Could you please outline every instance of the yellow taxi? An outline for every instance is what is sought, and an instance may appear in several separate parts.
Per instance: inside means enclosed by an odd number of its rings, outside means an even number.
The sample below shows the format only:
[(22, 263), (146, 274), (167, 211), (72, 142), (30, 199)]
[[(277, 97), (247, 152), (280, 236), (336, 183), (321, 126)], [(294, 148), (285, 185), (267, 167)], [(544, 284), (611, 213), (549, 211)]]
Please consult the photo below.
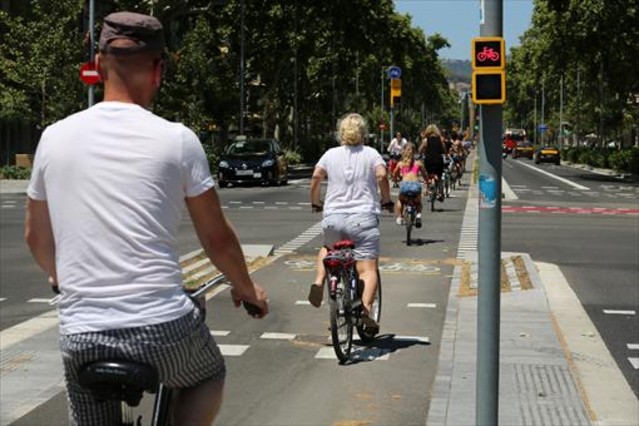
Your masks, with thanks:
[(550, 145), (544, 145), (539, 148), (535, 151), (534, 158), (534, 163), (538, 164), (542, 162), (546, 162), (553, 163), (560, 166), (560, 152), (558, 148), (554, 146)]

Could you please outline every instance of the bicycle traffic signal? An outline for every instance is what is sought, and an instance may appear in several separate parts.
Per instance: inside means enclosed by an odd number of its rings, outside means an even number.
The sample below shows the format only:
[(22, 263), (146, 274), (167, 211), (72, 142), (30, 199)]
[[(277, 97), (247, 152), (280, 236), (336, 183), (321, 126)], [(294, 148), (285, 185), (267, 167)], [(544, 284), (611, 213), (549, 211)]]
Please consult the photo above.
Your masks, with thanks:
[(503, 38), (499, 37), (477, 37), (472, 40), (472, 99), (475, 104), (503, 104), (505, 100), (505, 44)]

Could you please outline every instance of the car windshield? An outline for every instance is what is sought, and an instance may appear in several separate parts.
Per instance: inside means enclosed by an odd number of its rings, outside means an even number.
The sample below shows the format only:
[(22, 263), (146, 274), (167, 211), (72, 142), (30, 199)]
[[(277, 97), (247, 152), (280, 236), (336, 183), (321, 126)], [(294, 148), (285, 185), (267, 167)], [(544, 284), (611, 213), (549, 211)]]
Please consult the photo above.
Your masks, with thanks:
[(234, 143), (227, 149), (226, 153), (230, 155), (241, 156), (265, 155), (271, 151), (271, 147), (270, 143), (266, 140), (249, 140), (245, 141), (239, 141)]

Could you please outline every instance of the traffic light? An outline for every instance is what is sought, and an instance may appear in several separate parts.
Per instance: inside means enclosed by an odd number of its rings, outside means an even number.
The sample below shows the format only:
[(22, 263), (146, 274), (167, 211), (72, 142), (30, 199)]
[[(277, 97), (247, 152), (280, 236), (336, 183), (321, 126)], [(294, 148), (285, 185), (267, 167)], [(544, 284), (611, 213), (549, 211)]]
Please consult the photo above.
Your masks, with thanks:
[(499, 37), (477, 37), (472, 40), (472, 99), (475, 104), (503, 104), (506, 98), (505, 93), (505, 46), (503, 38)]
[(391, 106), (395, 108), (400, 107), (401, 103), (401, 96), (393, 96), (391, 102)]
[(398, 107), (401, 101), (401, 87), (402, 89), (401, 79), (397, 78), (391, 78), (391, 93), (390, 104), (391, 108)]
[(505, 71), (501, 70), (502, 71), (475, 71), (472, 75), (472, 99), (475, 104), (503, 104), (505, 101)]

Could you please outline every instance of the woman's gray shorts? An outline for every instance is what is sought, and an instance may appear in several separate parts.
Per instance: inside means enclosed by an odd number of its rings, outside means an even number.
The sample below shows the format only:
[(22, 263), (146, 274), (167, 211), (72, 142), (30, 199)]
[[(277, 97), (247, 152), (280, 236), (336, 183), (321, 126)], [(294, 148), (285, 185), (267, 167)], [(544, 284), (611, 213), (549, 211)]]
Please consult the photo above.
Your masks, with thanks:
[(324, 246), (331, 247), (338, 241), (346, 239), (351, 240), (355, 243), (355, 249), (354, 253), (357, 260), (378, 259), (380, 248), (380, 243), (379, 220), (377, 215), (372, 213), (354, 213), (348, 214), (336, 213), (328, 215), (323, 218), (322, 225), (324, 236)]
[(121, 403), (113, 401), (97, 402), (91, 393), (80, 386), (78, 382), (78, 373), (82, 366), (93, 361), (111, 359), (135, 361), (150, 365), (157, 369), (161, 383), (173, 388), (189, 388), (211, 380), (223, 381), (225, 377), (225, 367), (224, 360), (204, 320), (204, 316), (199, 309), (195, 309), (190, 313), (173, 321), (149, 326), (65, 335), (59, 336), (68, 394), (70, 423), (74, 425), (110, 425), (119, 424), (121, 413)]

